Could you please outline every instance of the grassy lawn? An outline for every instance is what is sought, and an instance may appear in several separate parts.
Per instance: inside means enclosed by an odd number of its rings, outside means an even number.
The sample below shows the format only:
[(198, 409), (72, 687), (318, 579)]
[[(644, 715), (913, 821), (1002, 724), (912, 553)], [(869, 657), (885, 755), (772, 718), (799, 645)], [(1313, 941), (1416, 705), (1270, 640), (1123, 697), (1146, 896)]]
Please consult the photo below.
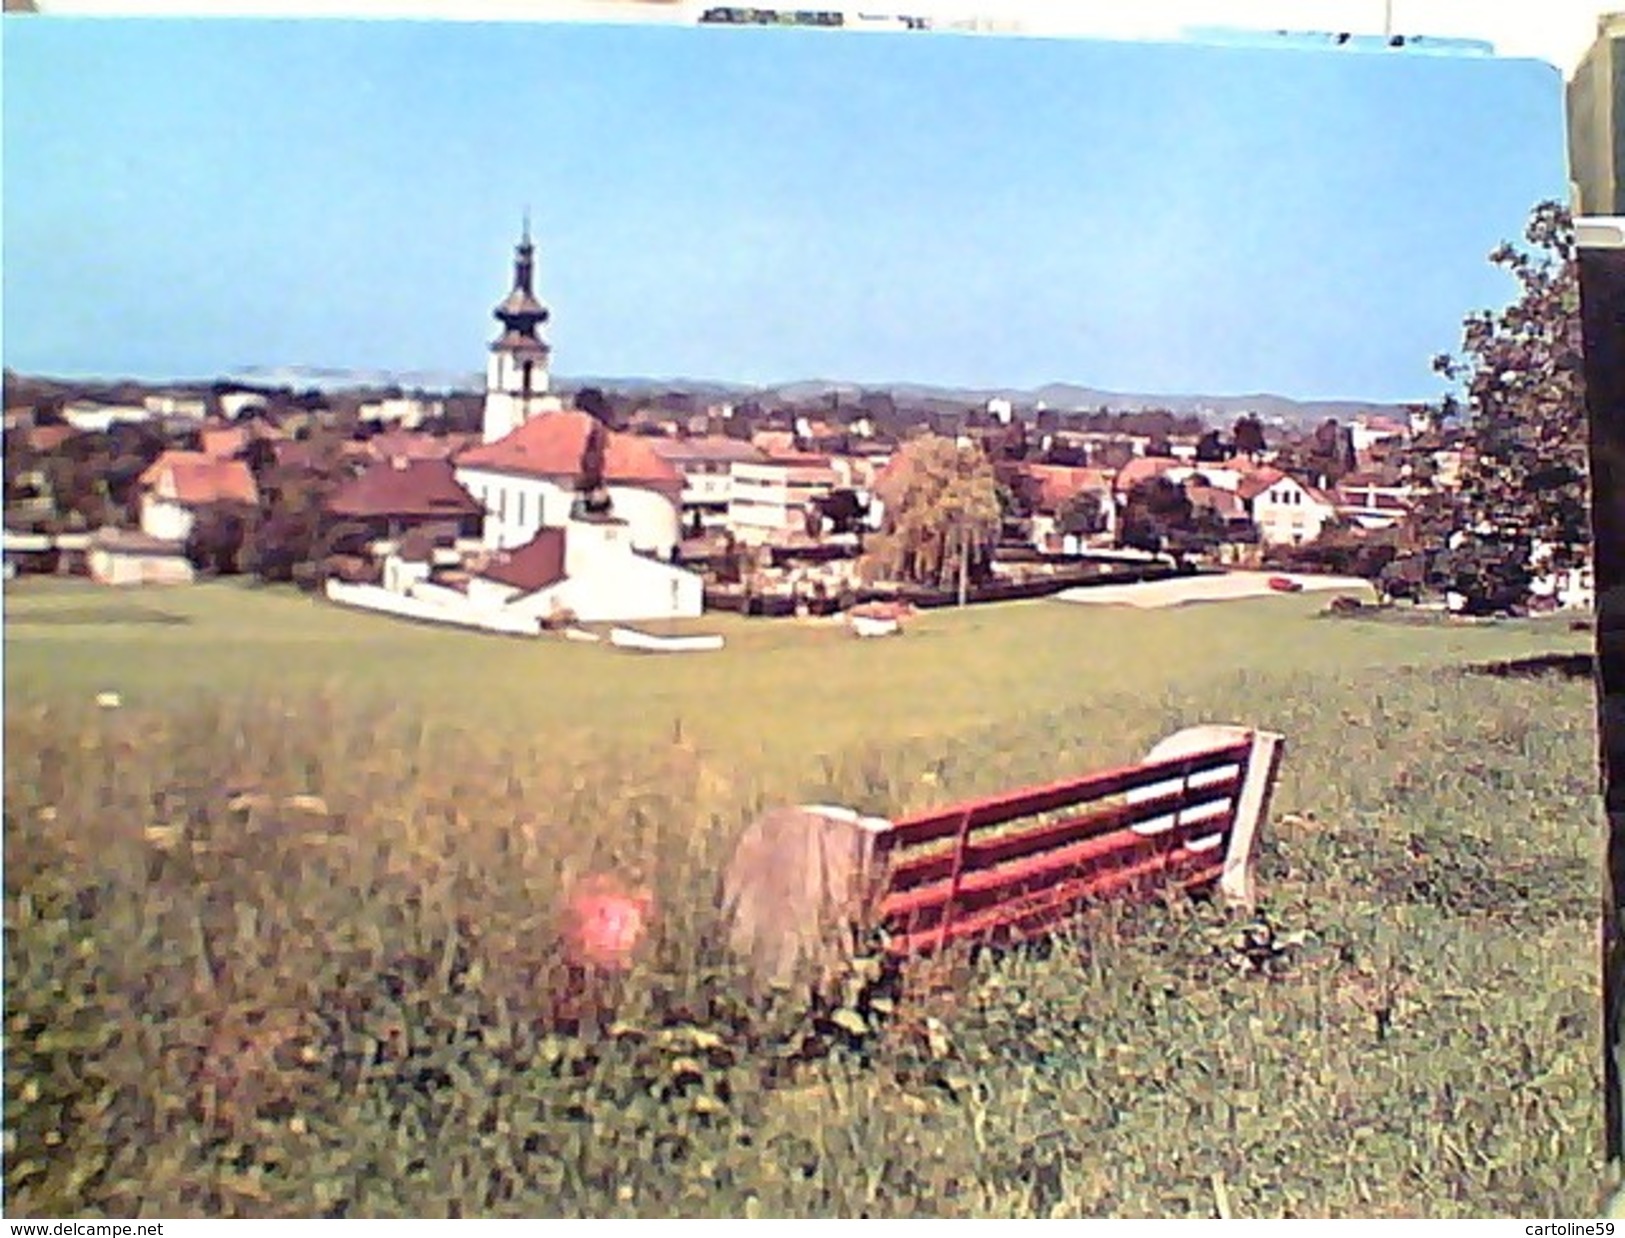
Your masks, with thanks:
[(442, 724), (516, 736), (559, 731), (597, 740), (642, 743), (681, 731), (701, 747), (727, 753), (734, 764), (784, 771), (863, 746), (944, 741), (1003, 728), (1030, 732), (1049, 715), (1090, 715), (1087, 725), (1044, 740), (1050, 752), (1079, 752), (1088, 760), (1136, 756), (1161, 734), (1135, 729), (1131, 720), (1159, 701), (1158, 727), (1185, 725), (1181, 702), (1212, 700), (1225, 719), (1302, 728), (1294, 710), (1251, 685), (1310, 676), (1376, 682), (1390, 672), (1585, 648), (1589, 637), (1566, 632), (1560, 621), (1430, 630), (1316, 618), (1326, 601), (1299, 596), (1150, 612), (1039, 601), (920, 614), (901, 640), (861, 641), (830, 621), (760, 621), (718, 613), (695, 626), (729, 642), (719, 654), (640, 655), (550, 638), (535, 641), (473, 634), (347, 610), (293, 592), (220, 584), (157, 593), (117, 594), (74, 582), (22, 582), (6, 592), (5, 685), (10, 701), (85, 699), (116, 689), (132, 707), (167, 708), (197, 697), (245, 699), (330, 691), (365, 705), (393, 702)]
[[(8, 1210), (19, 1214), (462, 1215), (1575, 1215), (1595, 1212), (1602, 1185), (1595, 928), (1601, 842), (1590, 682), (1465, 675), (1463, 665), (1587, 649), (1563, 621), (1423, 626), (1320, 618), (1325, 599), (1298, 595), (1153, 612), (1039, 601), (921, 614), (901, 639), (860, 642), (831, 623), (706, 618), (725, 651), (662, 656), (415, 626), (279, 591), (220, 584), (137, 594), (31, 579), (5, 588), (7, 987)], [(1101, 908), (1049, 952), (962, 961), (952, 988), (911, 998), (886, 1028), (774, 1073), (759, 1068), (792, 1033), (736, 1009), (718, 950), (713, 884), (736, 827), (762, 805), (808, 796), (888, 812), (1142, 755), (1162, 734), (1199, 721), (1233, 720), (1282, 730), (1289, 750), (1264, 843), (1262, 883), (1273, 923), (1308, 935), (1264, 976), (1237, 967), (1222, 912), (1200, 907)], [(538, 1031), (530, 1015), (550, 1001), (542, 941), (562, 880), (606, 863), (652, 883), (661, 912), (658, 952), (632, 980), (620, 1035), (588, 1044)], [(242, 788), (321, 797), (320, 826), (285, 811), (243, 815), (228, 802)], [(123, 709), (97, 712), (100, 691), (118, 691)], [(417, 977), (378, 996), (382, 975)]]

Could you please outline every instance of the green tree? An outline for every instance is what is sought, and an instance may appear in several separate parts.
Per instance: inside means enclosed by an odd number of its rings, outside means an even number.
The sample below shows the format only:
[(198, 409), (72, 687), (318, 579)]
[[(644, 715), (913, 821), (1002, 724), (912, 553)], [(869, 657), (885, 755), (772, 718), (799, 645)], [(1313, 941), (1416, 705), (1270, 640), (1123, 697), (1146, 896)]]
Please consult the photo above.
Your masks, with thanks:
[(1057, 531), (1064, 535), (1083, 536), (1096, 535), (1106, 530), (1106, 514), (1101, 494), (1092, 490), (1080, 490), (1065, 501), (1057, 513), (1056, 524)]
[(1579, 292), (1572, 219), (1566, 207), (1547, 201), (1533, 209), (1521, 247), (1504, 242), (1489, 258), (1516, 281), (1517, 297), (1499, 311), (1479, 311), (1466, 317), (1460, 353), (1435, 357), (1435, 371), (1459, 386), (1460, 401), (1453, 392), (1439, 406), (1436, 419), (1447, 434), (1458, 424), (1468, 450), (1459, 489), (1451, 493), (1433, 485), (1422, 499), (1420, 517), (1435, 541), (1425, 554), (1424, 578), (1434, 587), (1461, 592), (1470, 611), (1505, 610), (1522, 602), (1535, 572), (1584, 566), (1590, 555), (1587, 478), (1587, 441), (1582, 384)]
[(250, 510), (231, 504), (211, 504), (200, 509), (196, 514), (185, 547), (186, 556), (199, 571), (217, 575), (236, 574), (240, 569), (252, 514)]
[(1257, 456), (1268, 450), (1263, 424), (1256, 414), (1248, 414), (1242, 415), (1235, 423), (1232, 430), (1233, 445), (1235, 454)]
[(1191, 530), (1193, 526), (1193, 507), (1184, 489), (1161, 475), (1137, 483), (1129, 492), (1124, 509), (1120, 537), (1125, 546), (1153, 553), (1167, 552), (1177, 535)]
[(883, 528), (869, 543), (870, 570), (890, 578), (930, 587), (957, 587), (963, 604), (970, 583), (988, 575), (1001, 524), (1001, 507), (992, 463), (979, 447), (958, 447), (952, 440), (928, 434), (903, 445), (879, 491), (884, 507)]

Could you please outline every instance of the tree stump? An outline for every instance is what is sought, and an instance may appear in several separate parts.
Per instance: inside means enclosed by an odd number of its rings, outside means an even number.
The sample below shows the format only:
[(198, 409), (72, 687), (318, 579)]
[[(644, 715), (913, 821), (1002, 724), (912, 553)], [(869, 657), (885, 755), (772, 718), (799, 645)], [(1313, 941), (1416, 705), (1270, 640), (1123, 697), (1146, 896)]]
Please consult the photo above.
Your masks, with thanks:
[(721, 896), (731, 947), (757, 989), (821, 989), (851, 955), (855, 932), (868, 928), (880, 877), (873, 841), (890, 823), (835, 806), (799, 806), (773, 809), (750, 823), (740, 838), (723, 879)]

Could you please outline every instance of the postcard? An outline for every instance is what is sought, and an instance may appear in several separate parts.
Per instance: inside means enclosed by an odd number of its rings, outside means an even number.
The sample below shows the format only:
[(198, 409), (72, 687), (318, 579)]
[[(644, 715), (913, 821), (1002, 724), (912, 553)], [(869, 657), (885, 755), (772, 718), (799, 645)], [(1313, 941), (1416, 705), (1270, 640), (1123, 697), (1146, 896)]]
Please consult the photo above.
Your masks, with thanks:
[(829, 12), (715, 8), (691, 24), (7, 20), (4, 39), (6, 1210), (15, 1217), (1569, 1217), (1596, 1214), (1610, 1186), (1598, 1057), (1596, 637), (1578, 295), (1560, 74), (1476, 44), (1362, 38), (1116, 42), (953, 33)]

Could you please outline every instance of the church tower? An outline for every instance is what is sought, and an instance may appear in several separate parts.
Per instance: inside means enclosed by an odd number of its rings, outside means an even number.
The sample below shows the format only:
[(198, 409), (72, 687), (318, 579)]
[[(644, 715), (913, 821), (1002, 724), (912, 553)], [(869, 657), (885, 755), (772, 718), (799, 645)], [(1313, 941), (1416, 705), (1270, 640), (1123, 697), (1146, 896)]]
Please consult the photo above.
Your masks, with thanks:
[(548, 400), (550, 347), (538, 330), (550, 319), (550, 312), (534, 294), (534, 250), (527, 220), (516, 253), (512, 291), (495, 307), (494, 315), (502, 325), (501, 333), (491, 346), (483, 418), (483, 442), (490, 443), (505, 437), (538, 413), (557, 404)]

